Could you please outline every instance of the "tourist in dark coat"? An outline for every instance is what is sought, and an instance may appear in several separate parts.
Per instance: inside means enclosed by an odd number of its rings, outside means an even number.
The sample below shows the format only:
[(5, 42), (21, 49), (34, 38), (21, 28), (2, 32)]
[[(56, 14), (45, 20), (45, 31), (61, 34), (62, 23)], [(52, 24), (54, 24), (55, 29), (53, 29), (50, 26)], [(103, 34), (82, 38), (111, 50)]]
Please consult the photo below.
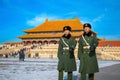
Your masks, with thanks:
[(19, 59), (20, 61), (24, 61), (25, 57), (24, 50), (20, 50), (19, 53)]

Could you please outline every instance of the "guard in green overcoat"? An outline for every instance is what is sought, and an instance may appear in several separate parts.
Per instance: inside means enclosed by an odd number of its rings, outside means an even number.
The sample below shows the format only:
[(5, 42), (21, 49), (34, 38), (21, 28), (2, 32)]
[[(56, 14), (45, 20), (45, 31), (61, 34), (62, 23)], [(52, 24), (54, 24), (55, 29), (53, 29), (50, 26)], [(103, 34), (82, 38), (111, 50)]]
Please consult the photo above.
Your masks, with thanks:
[(83, 32), (82, 37), (81, 35), (79, 39), (78, 52), (78, 57), (80, 60), (80, 64), (79, 71), (81, 74), (81, 79), (79, 80), (86, 80), (86, 74), (88, 74), (89, 78), (89, 80), (94, 80), (94, 73), (99, 72), (98, 64), (96, 56), (96, 54), (95, 50), (98, 45), (98, 40), (95, 33), (92, 31), (91, 30), (91, 25), (88, 23), (87, 23), (83, 25), (84, 30), (84, 34)]
[(58, 80), (63, 80), (63, 71), (68, 72), (68, 80), (72, 80), (72, 72), (75, 71), (76, 71), (76, 63), (74, 54), (74, 50), (76, 46), (76, 42), (74, 38), (72, 38), (70, 33), (71, 29), (71, 27), (69, 26), (65, 26), (63, 29), (64, 34), (60, 39), (58, 49), (58, 56), (57, 54), (58, 58), (58, 68), (57, 68), (59, 72), (58, 76)]

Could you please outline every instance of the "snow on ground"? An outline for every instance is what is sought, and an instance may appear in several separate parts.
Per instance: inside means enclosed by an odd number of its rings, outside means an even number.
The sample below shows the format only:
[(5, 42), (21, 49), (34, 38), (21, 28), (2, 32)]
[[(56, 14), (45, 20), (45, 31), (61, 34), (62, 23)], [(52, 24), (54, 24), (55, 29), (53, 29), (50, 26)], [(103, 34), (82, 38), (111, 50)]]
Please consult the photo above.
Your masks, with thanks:
[[(25, 61), (23, 62), (18, 62), (20, 61), (16, 58), (0, 58), (0, 80), (57, 80), (58, 76), (57, 65), (58, 60), (56, 59), (25, 59)], [(109, 66), (120, 63), (119, 61), (98, 61), (99, 65), (99, 69), (100, 68), (104, 67)], [(80, 76), (79, 75), (78, 71), (75, 71), (73, 74), (73, 80), (78, 80)], [(64, 80), (67, 80), (67, 73), (65, 73), (64, 76)], [(79, 60), (75, 61), (77, 62), (77, 68), (79, 68)]]

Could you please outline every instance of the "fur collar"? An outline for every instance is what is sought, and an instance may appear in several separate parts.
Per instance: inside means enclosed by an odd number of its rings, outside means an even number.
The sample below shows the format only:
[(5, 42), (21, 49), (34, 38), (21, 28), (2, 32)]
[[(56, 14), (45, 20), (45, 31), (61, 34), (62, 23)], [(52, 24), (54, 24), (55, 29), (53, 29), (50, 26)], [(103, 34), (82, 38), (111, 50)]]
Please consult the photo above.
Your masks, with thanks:
[(69, 34), (66, 36), (65, 37), (65, 33), (62, 37), (69, 39), (71, 36), (71, 34)]
[(83, 36), (88, 36), (89, 38), (92, 34), (92, 31), (91, 31), (87, 33), (85, 32), (84, 31)]

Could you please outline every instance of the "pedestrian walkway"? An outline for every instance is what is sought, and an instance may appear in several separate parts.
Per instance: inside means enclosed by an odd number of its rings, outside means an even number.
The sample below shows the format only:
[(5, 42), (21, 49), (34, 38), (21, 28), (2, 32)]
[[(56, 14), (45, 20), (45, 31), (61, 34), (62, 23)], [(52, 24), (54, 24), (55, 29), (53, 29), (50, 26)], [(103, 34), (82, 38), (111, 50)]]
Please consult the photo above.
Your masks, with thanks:
[(100, 69), (100, 72), (95, 74), (95, 80), (120, 80), (120, 64), (115, 64), (117, 65), (108, 66), (110, 67), (105, 67)]

